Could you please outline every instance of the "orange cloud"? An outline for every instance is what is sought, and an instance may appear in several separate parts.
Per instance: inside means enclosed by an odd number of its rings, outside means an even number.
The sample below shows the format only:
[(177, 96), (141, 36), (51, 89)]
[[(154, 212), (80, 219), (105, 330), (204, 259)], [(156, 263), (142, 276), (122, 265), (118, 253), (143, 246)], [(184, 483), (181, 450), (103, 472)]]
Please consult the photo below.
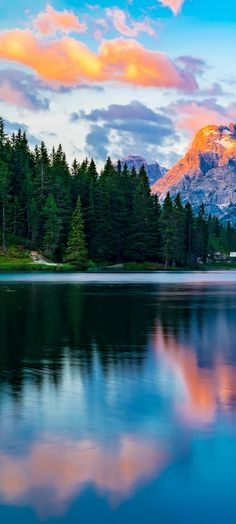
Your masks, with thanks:
[(0, 59), (11, 61), (32, 68), (38, 76), (46, 81), (71, 86), (86, 82), (94, 83), (108, 81), (116, 81), (139, 86), (172, 88), (193, 91), (198, 87), (194, 74), (178, 67), (170, 60), (166, 54), (159, 51), (151, 51), (144, 48), (141, 44), (134, 40), (116, 39), (103, 42), (97, 53), (92, 51), (83, 43), (75, 39), (66, 37), (48, 42), (37, 38), (31, 31), (18, 29), (0, 33)]
[(179, 13), (185, 0), (159, 0), (163, 5), (169, 7), (173, 12), (176, 16)]
[(45, 11), (38, 14), (34, 21), (34, 25), (37, 30), (44, 35), (53, 35), (59, 30), (66, 33), (73, 32), (86, 32), (87, 28), (86, 24), (80, 22), (73, 12), (65, 10), (61, 12), (57, 11), (47, 4)]
[(111, 19), (116, 30), (121, 34), (128, 37), (135, 37), (141, 32), (146, 33), (152, 36), (156, 33), (155, 32), (147, 21), (143, 22), (138, 22), (132, 21), (130, 25), (127, 24), (125, 12), (117, 8), (107, 8), (105, 11), (107, 15)]
[(143, 442), (128, 435), (124, 435), (117, 444), (116, 449), (110, 449), (94, 441), (78, 441), (49, 436), (32, 445), (27, 455), (19, 457), (9, 455), (0, 450), (0, 495), (4, 502), (17, 505), (29, 501), (41, 514), (48, 510), (48, 501), (41, 497), (33, 497), (37, 490), (47, 490), (50, 494), (50, 502), (53, 512), (63, 511), (64, 504), (74, 497), (79, 495), (86, 485), (93, 485), (100, 492), (122, 500), (128, 498), (139, 484), (142, 484), (162, 471), (169, 459), (168, 455), (162, 450), (158, 450), (157, 444), (152, 442)]

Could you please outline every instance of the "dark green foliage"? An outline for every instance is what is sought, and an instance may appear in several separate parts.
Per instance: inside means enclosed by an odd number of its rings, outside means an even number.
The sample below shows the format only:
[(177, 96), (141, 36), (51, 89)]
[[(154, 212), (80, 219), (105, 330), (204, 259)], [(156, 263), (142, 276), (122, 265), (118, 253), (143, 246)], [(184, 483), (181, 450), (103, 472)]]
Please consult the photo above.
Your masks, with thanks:
[(208, 252), (208, 224), (206, 219), (204, 206), (203, 203), (200, 207), (198, 214), (195, 220), (194, 229), (194, 247), (195, 257), (200, 259), (205, 262), (207, 258)]
[(84, 224), (83, 215), (82, 211), (80, 198), (78, 197), (77, 203), (74, 211), (72, 217), (71, 225), (66, 252), (65, 261), (71, 263), (76, 266), (77, 269), (86, 269), (88, 262), (88, 253), (86, 245), (84, 229)]
[(54, 256), (58, 247), (59, 243), (61, 228), (61, 219), (59, 213), (59, 209), (52, 194), (49, 194), (46, 201), (43, 211), (43, 214), (45, 218), (44, 227), (43, 247), (46, 255), (54, 259)]
[(178, 193), (174, 200), (173, 207), (173, 219), (175, 226), (175, 231), (173, 243), (174, 247), (174, 254), (175, 264), (178, 266), (183, 266), (185, 262), (185, 246), (186, 242), (185, 233), (185, 227), (186, 220), (185, 211), (182, 204), (180, 194)]
[(162, 247), (161, 254), (166, 267), (174, 263), (175, 255), (174, 246), (175, 242), (175, 235), (174, 210), (173, 204), (169, 192), (164, 201), (161, 214), (161, 243)]
[(186, 203), (184, 210), (185, 218), (185, 232), (184, 253), (184, 258), (186, 265), (190, 265), (191, 266), (194, 262), (194, 254), (193, 247), (194, 241), (193, 237), (194, 233), (194, 222), (192, 208), (190, 203)]
[(0, 190), (1, 218), (2, 240), (2, 248), (5, 252), (6, 248), (6, 238), (7, 218), (7, 207), (9, 203), (10, 189), (10, 177), (9, 170), (7, 166), (4, 162), (0, 161)]
[(61, 145), (50, 153), (43, 142), (32, 151), (29, 147), (26, 134), (20, 130), (9, 138), (5, 132), (4, 120), (0, 117), (0, 227), (2, 239), (2, 248), (5, 249), (8, 238), (21, 239), (25, 245), (43, 252), (58, 263), (64, 259), (74, 263), (78, 268), (86, 268), (88, 260), (101, 264), (107, 263), (111, 264), (132, 262), (142, 264), (146, 262), (178, 267), (193, 266), (199, 261), (205, 262), (208, 256), (213, 257), (216, 252), (228, 253), (236, 250), (236, 231), (230, 223), (222, 225), (216, 217), (205, 217), (204, 206), (200, 208), (198, 215), (194, 216), (190, 203), (183, 206), (179, 194), (173, 201), (168, 193), (161, 206), (157, 197), (151, 194), (147, 175), (143, 166), (138, 173), (135, 169), (129, 171), (126, 164), (122, 169), (120, 161), (115, 167), (109, 157), (100, 175), (93, 160), (84, 160), (80, 165), (75, 159), (70, 170)]

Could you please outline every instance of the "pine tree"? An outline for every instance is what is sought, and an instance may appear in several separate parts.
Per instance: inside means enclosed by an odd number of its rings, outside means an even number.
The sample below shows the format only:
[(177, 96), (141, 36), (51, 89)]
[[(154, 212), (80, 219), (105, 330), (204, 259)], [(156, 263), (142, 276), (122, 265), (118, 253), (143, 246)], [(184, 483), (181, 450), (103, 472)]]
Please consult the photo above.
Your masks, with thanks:
[(56, 250), (58, 249), (60, 236), (61, 226), (61, 220), (59, 214), (59, 210), (54, 198), (52, 194), (49, 194), (44, 207), (43, 212), (45, 218), (43, 246), (45, 254), (50, 257), (54, 258)]
[(169, 192), (164, 201), (161, 214), (161, 225), (162, 247), (162, 254), (166, 268), (173, 263), (174, 259), (175, 259), (174, 242), (175, 233), (174, 228), (174, 220), (173, 205)]
[(193, 244), (193, 216), (192, 207), (190, 203), (185, 204), (185, 241), (184, 245), (185, 257), (185, 263), (188, 264), (192, 265), (194, 261)]
[(0, 153), (1, 157), (2, 155), (6, 141), (5, 124), (3, 119), (0, 115)]
[(113, 201), (116, 196), (114, 193), (114, 177), (116, 172), (110, 158), (108, 158), (99, 178), (96, 189), (96, 230), (94, 231), (93, 244), (93, 252), (95, 255), (97, 261), (112, 261), (115, 259), (114, 238), (114, 231), (113, 222), (114, 218), (113, 213)]
[(96, 225), (96, 196), (98, 175), (95, 162), (92, 158), (86, 172), (87, 186), (87, 191), (86, 198), (84, 198), (84, 204), (83, 206), (85, 234), (89, 251), (91, 254), (91, 258), (94, 258), (94, 233)]
[(180, 194), (178, 193), (174, 200), (173, 211), (173, 220), (174, 236), (173, 240), (174, 246), (174, 260), (176, 265), (180, 266), (184, 265), (185, 261), (185, 215), (183, 206), (181, 200)]
[(84, 229), (84, 224), (83, 215), (82, 211), (80, 198), (78, 196), (77, 204), (72, 216), (71, 227), (69, 235), (67, 247), (66, 252), (65, 261), (71, 263), (78, 269), (83, 270), (87, 268), (88, 262), (88, 253), (86, 245)]
[(24, 232), (24, 211), (22, 207), (19, 202), (18, 196), (14, 196), (12, 201), (11, 204), (11, 212), (12, 210), (11, 217), (11, 222), (12, 226), (11, 228), (13, 235), (18, 236), (23, 236)]
[(201, 204), (198, 214), (195, 220), (194, 240), (195, 254), (195, 255), (197, 259), (201, 259), (201, 261), (206, 262), (208, 251), (208, 227), (206, 218), (205, 213), (205, 209), (203, 204)]
[(131, 177), (133, 188), (132, 204), (130, 218), (129, 231), (127, 237), (126, 258), (132, 261), (136, 261), (143, 262), (152, 257), (152, 225), (151, 221), (152, 205), (152, 200), (147, 174), (143, 165), (138, 173), (133, 169), (131, 172)]
[(6, 251), (6, 215), (7, 205), (9, 200), (10, 182), (10, 175), (9, 170), (7, 166), (4, 162), (0, 161), (0, 193), (1, 211), (1, 215), (2, 237), (2, 247), (3, 251)]

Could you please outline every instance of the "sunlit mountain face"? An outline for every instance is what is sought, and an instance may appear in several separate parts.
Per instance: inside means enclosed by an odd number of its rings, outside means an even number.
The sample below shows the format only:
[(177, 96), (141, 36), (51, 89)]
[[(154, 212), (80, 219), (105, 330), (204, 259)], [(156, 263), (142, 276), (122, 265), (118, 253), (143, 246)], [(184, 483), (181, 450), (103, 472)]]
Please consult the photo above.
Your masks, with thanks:
[[(201, 273), (193, 286), (182, 274), (176, 275), (172, 284), (82, 284), (53, 281), (53, 275), (49, 282), (2, 282), (0, 288), (1, 358), (0, 389), (0, 513), (2, 522), (13, 522), (17, 515), (27, 523), (73, 521), (81, 514), (90, 524), (98, 514), (107, 523), (114, 519), (143, 518), (145, 505), (150, 504), (154, 521), (166, 515), (166, 504), (171, 502), (171, 510), (187, 524), (194, 508), (194, 524), (210, 510), (217, 518), (222, 518), (222, 512), (214, 513), (216, 495), (223, 508), (227, 497), (230, 517), (234, 518), (233, 489), (235, 477), (236, 359), (234, 350), (236, 301), (235, 284), (229, 274), (226, 281), (210, 282)], [(184, 514), (182, 510), (187, 490), (189, 505)], [(178, 501), (175, 496), (177, 483), (179, 487)]]
[(197, 210), (202, 202), (205, 204), (207, 212), (218, 216), (223, 220), (229, 220), (236, 222), (236, 195), (235, 191), (236, 177), (236, 127), (233, 123), (226, 126), (207, 126), (198, 132), (190, 148), (184, 157), (159, 180), (152, 187), (152, 191), (161, 195), (162, 199), (169, 191), (173, 196), (180, 192), (182, 197), (185, 202), (190, 201)]

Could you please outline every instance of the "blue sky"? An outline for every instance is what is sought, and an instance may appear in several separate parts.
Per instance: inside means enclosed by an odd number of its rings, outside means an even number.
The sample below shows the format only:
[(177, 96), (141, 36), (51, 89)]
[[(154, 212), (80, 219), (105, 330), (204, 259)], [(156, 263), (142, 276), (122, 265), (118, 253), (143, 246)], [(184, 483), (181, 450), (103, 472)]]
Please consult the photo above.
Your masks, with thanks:
[(32, 144), (43, 139), (52, 147), (62, 142), (70, 160), (75, 156), (81, 161), (86, 155), (93, 156), (100, 166), (108, 153), (115, 159), (131, 154), (138, 154), (170, 166), (184, 153), (195, 132), (204, 125), (225, 123), (236, 120), (236, 104), (234, 98), (236, 79), (234, 51), (236, 22), (236, 2), (224, 2), (213, 0), (129, 0), (102, 0), (95, 2), (80, 3), (76, 0), (55, 0), (51, 2), (27, 0), (15, 0), (14, 6), (5, 0), (0, 0), (0, 112), (7, 121), (9, 130), (20, 125), (28, 130)]

